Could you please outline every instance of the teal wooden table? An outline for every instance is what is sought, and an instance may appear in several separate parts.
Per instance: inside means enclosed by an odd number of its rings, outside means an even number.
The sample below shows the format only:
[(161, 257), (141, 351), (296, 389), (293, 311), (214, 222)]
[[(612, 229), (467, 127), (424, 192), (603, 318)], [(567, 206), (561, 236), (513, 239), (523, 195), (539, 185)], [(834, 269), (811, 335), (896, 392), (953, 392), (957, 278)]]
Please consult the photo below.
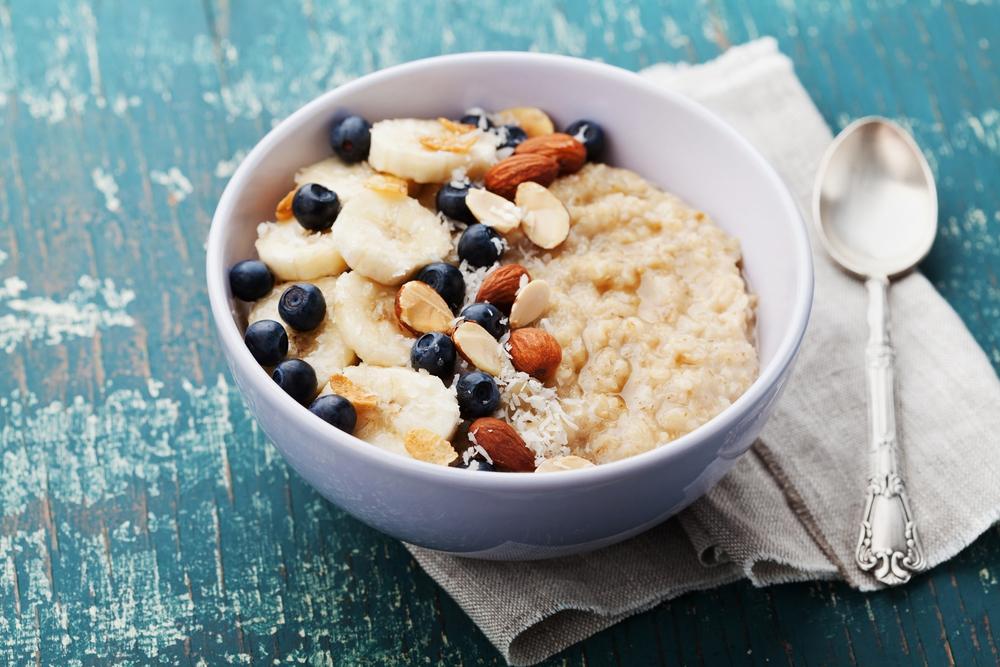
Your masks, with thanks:
[[(383, 66), (439, 53), (481, 49), (531, 49), (587, 56), (633, 69), (668, 60), (701, 61), (751, 37), (775, 35), (832, 127), (873, 112), (896, 118), (912, 130), (929, 156), (941, 189), (940, 234), (923, 268), (1000, 368), (1000, 7), (988, 0), (957, 3), (852, 2), (755, 3), (751, 0), (652, 2), (388, 2), (375, 9), (366, 2), (179, 0), (160, 2), (0, 0), (0, 511), (0, 664), (211, 664), (502, 663), (498, 654), (459, 609), (415, 564), (401, 545), (370, 530), (320, 499), (289, 470), (249, 417), (221, 361), (210, 325), (203, 278), (204, 241), (217, 197), (239, 160), (263, 133), (304, 101), (344, 81)], [(552, 664), (876, 664), (883, 660), (929, 664), (995, 664), (1000, 636), (1000, 536), (992, 530), (961, 555), (902, 589), (864, 596), (831, 582), (756, 589), (744, 583), (684, 597), (622, 623), (557, 656)]]

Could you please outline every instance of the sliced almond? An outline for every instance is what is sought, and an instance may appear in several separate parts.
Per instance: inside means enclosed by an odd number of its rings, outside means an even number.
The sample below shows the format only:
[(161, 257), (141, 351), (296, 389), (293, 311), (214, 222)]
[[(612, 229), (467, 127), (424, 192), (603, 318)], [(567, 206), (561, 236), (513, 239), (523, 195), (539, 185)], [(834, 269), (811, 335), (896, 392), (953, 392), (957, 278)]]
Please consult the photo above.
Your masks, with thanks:
[(378, 398), (355, 384), (345, 376), (341, 374), (335, 374), (330, 376), (329, 381), (329, 387), (331, 392), (347, 399), (354, 407), (356, 411), (361, 412), (367, 410), (372, 410), (378, 407)]
[(418, 428), (407, 432), (404, 441), (404, 446), (407, 452), (415, 459), (439, 465), (448, 466), (458, 458), (458, 454), (449, 441), (428, 429)]
[(551, 118), (541, 109), (533, 107), (514, 107), (497, 112), (495, 116), (500, 124), (515, 124), (520, 126), (529, 137), (533, 137), (552, 134), (555, 129)]
[(545, 187), (533, 182), (521, 182), (516, 189), (515, 202), (522, 212), (522, 228), (526, 236), (536, 245), (544, 249), (553, 249), (562, 243), (568, 235), (570, 224), (570, 215), (563, 203)]
[(443, 332), (449, 329), (455, 317), (445, 301), (434, 289), (424, 282), (414, 280), (403, 284), (397, 292), (395, 300), (395, 311), (400, 324), (409, 331), (418, 335), (431, 332)]
[(275, 212), (275, 219), (278, 221), (287, 221), (293, 219), (294, 215), (292, 209), (292, 204), (294, 197), (297, 192), (297, 188), (293, 188), (278, 202)]
[(523, 282), (530, 281), (530, 275), (524, 267), (518, 264), (510, 264), (498, 267), (489, 273), (483, 281), (476, 295), (476, 302), (488, 302), (505, 310), (514, 302)]
[(534, 280), (521, 287), (518, 291), (511, 307), (509, 322), (511, 328), (515, 329), (529, 325), (543, 315), (549, 307), (551, 298), (551, 290), (547, 282), (543, 280)]
[(572, 455), (560, 456), (544, 460), (535, 470), (536, 473), (558, 472), (593, 467), (596, 465), (588, 460), (578, 456)]
[(500, 373), (502, 352), (499, 342), (479, 324), (469, 321), (464, 321), (458, 325), (452, 334), (452, 338), (459, 353), (470, 363), (480, 370), (495, 376)]
[(513, 202), (485, 189), (477, 188), (471, 188), (466, 196), (465, 202), (471, 212), (479, 222), (494, 229), (501, 234), (506, 234), (518, 227), (521, 221), (521, 211)]

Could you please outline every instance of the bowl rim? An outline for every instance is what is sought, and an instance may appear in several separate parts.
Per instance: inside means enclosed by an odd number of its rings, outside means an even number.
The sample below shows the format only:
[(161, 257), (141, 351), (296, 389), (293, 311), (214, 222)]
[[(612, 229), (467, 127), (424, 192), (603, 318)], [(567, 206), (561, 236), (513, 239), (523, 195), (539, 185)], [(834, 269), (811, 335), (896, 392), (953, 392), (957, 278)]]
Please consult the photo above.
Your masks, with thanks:
[[(254, 369), (243, 377), (291, 419), (299, 420), (310, 437), (334, 447), (351, 447), (348, 453), (395, 474), (422, 476), (429, 481), (485, 491), (545, 490), (580, 485), (599, 485), (663, 464), (729, 429), (750, 406), (763, 398), (793, 361), (806, 331), (812, 305), (814, 278), (812, 257), (806, 225), (800, 210), (783, 179), (758, 150), (726, 122), (699, 103), (645, 79), (633, 71), (573, 56), (511, 51), (487, 51), (434, 56), (391, 66), (362, 76), (318, 96), (278, 123), (255, 145), (229, 179), (213, 215), (206, 250), (207, 284), (211, 311), (221, 345), (236, 353), (230, 356), (234, 364), (252, 365)], [(596, 76), (617, 78), (696, 115), (742, 148), (772, 185), (791, 222), (798, 276), (791, 319), (770, 362), (763, 367), (750, 387), (719, 414), (692, 431), (664, 445), (630, 457), (584, 469), (540, 474), (471, 474), (468, 470), (437, 465), (396, 454), (339, 431), (308, 411), (278, 387), (248, 351), (230, 309), (223, 261), (224, 227), (231, 218), (241, 182), (258, 168), (263, 156), (297, 129), (300, 124), (328, 105), (331, 98), (349, 97), (353, 92), (377, 81), (460, 62), (477, 62), (524, 67), (539, 63), (582, 69)]]

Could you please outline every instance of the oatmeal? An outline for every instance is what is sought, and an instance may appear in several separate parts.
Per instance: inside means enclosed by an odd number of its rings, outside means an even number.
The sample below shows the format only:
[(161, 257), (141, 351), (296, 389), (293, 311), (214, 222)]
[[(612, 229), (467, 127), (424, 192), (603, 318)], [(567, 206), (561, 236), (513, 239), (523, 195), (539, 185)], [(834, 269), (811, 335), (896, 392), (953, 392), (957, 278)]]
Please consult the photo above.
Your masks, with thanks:
[(570, 450), (599, 464), (635, 455), (690, 432), (722, 411), (745, 391), (757, 376), (758, 362), (753, 342), (754, 298), (749, 295), (739, 269), (740, 243), (715, 226), (707, 217), (629, 171), (595, 163), (552, 184), (551, 191), (568, 206), (573, 223), (566, 241), (546, 257), (524, 242), (514, 245), (506, 258), (524, 265), (536, 279), (544, 279), (552, 289), (551, 305), (541, 325), (563, 346), (563, 359), (553, 383), (574, 425), (568, 443)]
[(581, 119), (559, 132), (544, 110), (517, 106), (491, 114), (477, 108), (458, 119), (390, 119), (371, 124), (356, 115), (341, 119), (330, 130), (334, 156), (297, 171), (294, 189), (275, 203), (274, 221), (260, 221), (255, 244), (258, 258), (237, 263), (230, 271), (231, 293), (252, 305), (244, 338), (250, 352), (283, 390), (328, 424), (383, 449), (430, 463), (479, 471), (562, 472), (625, 458), (665, 444), (699, 427), (730, 405), (753, 382), (759, 367), (753, 343), (754, 303), (740, 273), (740, 245), (704, 216), (630, 171), (599, 164), (606, 138), (600, 124)]

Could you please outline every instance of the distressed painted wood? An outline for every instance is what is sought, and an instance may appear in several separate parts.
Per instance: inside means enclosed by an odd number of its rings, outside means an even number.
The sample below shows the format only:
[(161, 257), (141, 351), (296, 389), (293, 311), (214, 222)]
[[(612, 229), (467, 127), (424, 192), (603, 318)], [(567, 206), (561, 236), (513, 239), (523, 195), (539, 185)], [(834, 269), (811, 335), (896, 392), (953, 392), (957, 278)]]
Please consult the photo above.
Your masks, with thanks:
[[(769, 4), (738, 0), (703, 2), (384, 2), (376, 11), (364, 2), (179, 0), (157, 3), (37, 0), (0, 0), (0, 369), (0, 664), (205, 663), (501, 663), (500, 657), (461, 611), (415, 565), (400, 545), (359, 524), (323, 501), (289, 471), (249, 418), (220, 361), (210, 329), (203, 280), (203, 244), (217, 196), (241, 156), (275, 121), (329, 87), (382, 66), (437, 53), (481, 49), (533, 49), (587, 56), (634, 69), (665, 60), (704, 61), (734, 42), (775, 34), (828, 121), (837, 128), (868, 112), (896, 117), (915, 132), (939, 178), (941, 233), (923, 269), (959, 313), (1000, 369), (1000, 8), (990, 0), (921, 3), (836, 1)], [(921, 664), (996, 664), (998, 655), (1000, 536), (992, 530), (958, 557), (903, 589), (863, 597), (838, 584), (814, 583), (757, 590), (745, 583), (687, 596), (620, 624), (559, 655), (552, 664), (873, 664), (888, 657)]]

